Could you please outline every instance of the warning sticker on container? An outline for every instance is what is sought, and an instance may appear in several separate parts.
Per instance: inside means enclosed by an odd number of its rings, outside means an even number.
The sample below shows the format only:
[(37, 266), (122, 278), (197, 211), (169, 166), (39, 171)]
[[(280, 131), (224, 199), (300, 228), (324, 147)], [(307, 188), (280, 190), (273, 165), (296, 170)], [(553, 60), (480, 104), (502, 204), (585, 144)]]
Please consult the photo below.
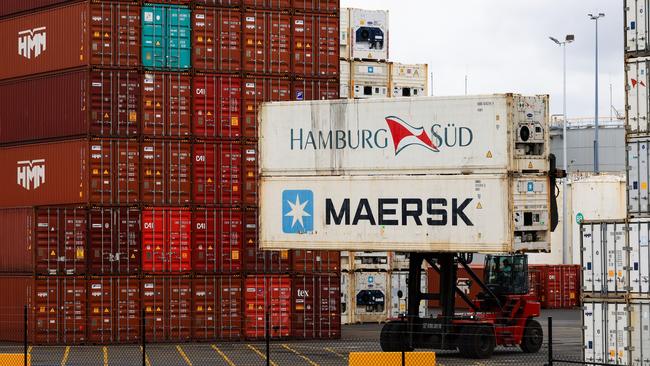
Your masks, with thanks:
[(153, 12), (145, 11), (144, 14), (144, 21), (147, 22), (153, 22)]

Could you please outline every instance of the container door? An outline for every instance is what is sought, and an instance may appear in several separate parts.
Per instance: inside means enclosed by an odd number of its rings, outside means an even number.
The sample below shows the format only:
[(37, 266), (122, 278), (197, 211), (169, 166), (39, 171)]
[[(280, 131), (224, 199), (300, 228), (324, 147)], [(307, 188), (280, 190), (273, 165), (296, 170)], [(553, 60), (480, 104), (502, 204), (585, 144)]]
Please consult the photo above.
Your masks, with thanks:
[(254, 11), (244, 13), (244, 31), (243, 35), (244, 41), (244, 58), (243, 60), (244, 70), (250, 72), (262, 73), (266, 72), (266, 63), (268, 56), (268, 43), (267, 39), (268, 25), (268, 17), (266, 13), (261, 11)]
[(142, 7), (142, 63), (144, 67), (162, 68), (166, 66), (165, 41), (166, 25), (165, 8), (161, 6), (153, 6), (150, 5)]
[(142, 176), (141, 199), (143, 203), (160, 204), (165, 204), (165, 196), (166, 167), (168, 163), (163, 145), (159, 142), (151, 141), (141, 143), (142, 169)]
[(249, 205), (256, 206), (258, 201), (258, 153), (257, 146), (251, 145), (245, 145), (243, 151), (243, 156), (244, 160), (243, 165), (243, 202)]
[(596, 362), (595, 351), (595, 341), (594, 337), (596, 333), (595, 330), (595, 317), (594, 310), (595, 304), (591, 303), (585, 303), (583, 307), (583, 330), (584, 362)]
[(642, 181), (639, 171), (640, 165), (640, 148), (642, 144), (637, 141), (630, 141), (627, 145), (627, 155), (628, 166), (627, 173), (628, 195), (628, 200), (627, 204), (630, 215), (635, 216), (640, 213), (641, 181)]
[(316, 278), (313, 276), (300, 276), (293, 279), (294, 290), (293, 291), (293, 309), (292, 313), (293, 323), (292, 329), (295, 337), (307, 339), (312, 339), (316, 337), (316, 328), (318, 320), (320, 317), (318, 306), (316, 290)]
[(628, 223), (628, 237), (630, 262), (629, 277), (630, 291), (634, 293), (639, 293), (641, 289), (641, 281), (639, 263), (640, 265), (640, 242), (641, 240), (640, 235), (641, 225), (645, 226), (647, 223), (633, 222)]
[(58, 209), (59, 215), (61, 232), (60, 243), (61, 246), (59, 250), (64, 255), (59, 258), (61, 273), (68, 275), (77, 274), (84, 274), (86, 271), (86, 260), (87, 222), (87, 211), (84, 209)]
[(165, 270), (166, 251), (165, 246), (165, 233), (169, 230), (167, 226), (168, 222), (165, 209), (144, 209), (142, 216), (143, 223), (142, 236), (142, 271), (149, 273), (159, 273)]
[(89, 211), (90, 233), (89, 237), (90, 241), (88, 250), (89, 262), (90, 266), (88, 271), (92, 274), (111, 274), (113, 270), (112, 265), (115, 259), (114, 249), (113, 224), (113, 217), (111, 209), (94, 208)]
[(141, 327), (142, 311), (140, 292), (140, 282), (137, 278), (125, 277), (116, 277), (114, 281), (114, 287), (117, 289), (114, 291), (115, 297), (115, 309), (116, 314), (115, 321), (115, 328), (116, 332), (115, 339), (116, 342), (131, 342), (139, 340), (141, 335)]
[(170, 221), (168, 225), (169, 231), (167, 235), (165, 250), (169, 254), (167, 267), (164, 271), (173, 272), (186, 272), (191, 270), (191, 215), (190, 211), (184, 210), (169, 210), (168, 217)]
[(191, 202), (191, 147), (189, 143), (179, 142), (168, 142), (169, 158), (169, 166), (168, 175), (169, 181), (168, 186), (169, 196), (168, 201), (170, 204), (183, 205)]
[(88, 280), (88, 303), (89, 310), (88, 319), (88, 339), (90, 342), (107, 343), (114, 341), (114, 336), (115, 332), (113, 318), (114, 320), (114, 314), (113, 299), (117, 296), (113, 293), (118, 289), (114, 288), (113, 277), (102, 277), (100, 278), (93, 278)]
[(116, 245), (114, 259), (114, 272), (121, 274), (136, 274), (140, 272), (141, 266), (141, 256), (140, 233), (141, 222), (140, 210), (136, 208), (114, 208), (113, 218), (115, 234), (114, 234)]
[(315, 38), (316, 33), (314, 29), (316, 16), (311, 14), (296, 14), (293, 18), (292, 36), (293, 58), (293, 69), (294, 73), (304, 76), (315, 76), (316, 61), (314, 52), (318, 52), (317, 45)]
[(241, 78), (226, 75), (199, 75), (194, 78), (194, 105), (193, 109), (194, 113), (194, 118), (193, 122), (194, 134), (199, 137), (210, 138), (232, 138), (241, 136), (241, 110), (240, 106), (241, 94)]
[(113, 179), (115, 180), (114, 187), (114, 193), (113, 198), (115, 203), (122, 205), (131, 205), (140, 202), (140, 147), (137, 141), (133, 140), (116, 140), (112, 152), (114, 168), (113, 168), (116, 173)]
[(59, 289), (59, 282), (57, 278), (51, 277), (50, 278), (38, 279), (34, 280), (34, 319), (33, 340), (38, 343), (56, 343), (60, 342), (59, 320), (60, 318), (59, 298), (60, 294)]
[(191, 317), (192, 309), (192, 290), (190, 278), (173, 277), (169, 279), (169, 334), (169, 340), (180, 341), (185, 341), (191, 339), (191, 329), (192, 321)]
[(193, 337), (198, 340), (208, 340), (217, 338), (218, 318), (216, 315), (217, 309), (221, 306), (217, 297), (218, 291), (217, 286), (216, 277), (211, 276), (209, 277), (198, 277), (193, 280), (194, 308), (192, 315), (193, 323)]
[(166, 306), (169, 301), (165, 284), (168, 281), (163, 277), (154, 277), (152, 278), (146, 278), (142, 280), (142, 305), (145, 310), (146, 326), (145, 330), (146, 334), (146, 339), (153, 342), (166, 340), (166, 329), (168, 328), (167, 315), (167, 310)]
[(241, 278), (229, 276), (219, 277), (218, 289), (220, 293), (219, 297), (220, 301), (220, 305), (217, 312), (219, 316), (219, 331), (218, 336), (220, 339), (233, 340), (241, 339), (242, 316), (241, 312), (242, 306), (242, 282)]
[(647, 215), (650, 211), (649, 202), (650, 187), (648, 187), (648, 182), (650, 177), (649, 172), (648, 159), (649, 155), (648, 148), (649, 146), (648, 141), (640, 141), (639, 144), (639, 160), (638, 158), (639, 166), (639, 213), (642, 215)]
[(627, 305), (622, 303), (609, 303), (607, 306), (607, 321), (606, 325), (608, 330), (607, 335), (607, 363), (621, 364), (626, 365), (628, 358), (628, 352), (630, 344), (628, 328), (628, 316)]
[(60, 322), (61, 342), (65, 344), (72, 344), (84, 342), (86, 338), (87, 305), (86, 300), (86, 280), (82, 278), (68, 278), (60, 278), (60, 299), (61, 317)]
[(650, 360), (650, 304), (645, 300), (640, 300), (634, 302), (629, 305), (630, 311), (630, 321), (631, 329), (630, 333), (631, 351), (631, 364), (636, 366), (647, 365)]
[(606, 227), (604, 235), (605, 235), (604, 250), (606, 253), (606, 271), (605, 275), (606, 281), (606, 292), (610, 293), (625, 292), (625, 285), (627, 257), (625, 249), (625, 234), (623, 230), (624, 226), (621, 224), (609, 223), (603, 225)]
[(173, 69), (185, 69), (190, 68), (191, 64), (191, 14), (189, 9), (184, 7), (170, 6), (167, 10), (167, 25), (166, 35), (168, 38), (166, 67)]
[(594, 224), (583, 224), (581, 228), (582, 270), (582, 289), (586, 292), (594, 292), (594, 230)]

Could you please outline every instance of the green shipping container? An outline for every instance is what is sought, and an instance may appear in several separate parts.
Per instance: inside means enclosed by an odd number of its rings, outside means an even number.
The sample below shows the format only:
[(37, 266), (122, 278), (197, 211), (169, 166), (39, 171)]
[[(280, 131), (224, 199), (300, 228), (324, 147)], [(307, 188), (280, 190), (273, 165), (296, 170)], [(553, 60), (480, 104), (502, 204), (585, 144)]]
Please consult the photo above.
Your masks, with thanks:
[(142, 62), (144, 67), (168, 69), (187, 69), (191, 67), (191, 13), (188, 7), (173, 5), (146, 4), (142, 8)]

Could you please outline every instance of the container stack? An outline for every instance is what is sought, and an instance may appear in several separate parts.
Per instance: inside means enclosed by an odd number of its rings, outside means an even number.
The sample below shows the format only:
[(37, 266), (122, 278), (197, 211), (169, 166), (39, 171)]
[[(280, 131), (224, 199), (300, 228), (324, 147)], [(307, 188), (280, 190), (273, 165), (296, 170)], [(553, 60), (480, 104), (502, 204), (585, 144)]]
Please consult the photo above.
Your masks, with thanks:
[(37, 343), (134, 342), (141, 338), (140, 313), (144, 308), (148, 341), (171, 341), (260, 338), (265, 334), (265, 314), (270, 312), (273, 337), (332, 338), (340, 336), (339, 252), (320, 251), (266, 252), (258, 249), (257, 110), (262, 101), (335, 99), (339, 91), (338, 1), (84, 1), (56, 1), (29, 3), (18, 0), (0, 4), (0, 48), (6, 57), (0, 72), (0, 159), (4, 193), (0, 203), (0, 246), (5, 254), (0, 265), (0, 288), (6, 295), (0, 303), (3, 325), (0, 340), (23, 340), (22, 306), (30, 307), (30, 340)]
[(650, 101), (647, 89), (650, 80), (647, 75), (650, 52), (647, 24), (647, 11), (650, 5), (647, 0), (632, 1), (626, 0), (624, 4), (625, 24), (626, 127), (627, 199), (627, 220), (584, 222), (581, 228), (583, 283), (584, 360), (589, 362), (612, 363), (626, 365), (645, 364), (650, 356), (650, 329), (648, 325), (648, 314), (650, 310), (649, 263), (648, 240), (650, 232), (650, 211), (648, 195), (648, 145), (650, 134), (647, 105)]

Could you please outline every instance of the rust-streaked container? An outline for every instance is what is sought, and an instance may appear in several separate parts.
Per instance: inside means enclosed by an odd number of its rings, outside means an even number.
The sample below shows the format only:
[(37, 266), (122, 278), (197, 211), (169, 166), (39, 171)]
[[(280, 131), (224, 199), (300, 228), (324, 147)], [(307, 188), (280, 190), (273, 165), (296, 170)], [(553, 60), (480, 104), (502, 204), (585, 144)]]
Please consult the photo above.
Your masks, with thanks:
[(193, 253), (193, 262), (192, 267), (195, 273), (235, 273), (240, 271), (242, 266), (243, 222), (243, 215), (240, 209), (210, 208), (201, 207), (194, 210), (193, 217), (193, 223), (194, 227), (192, 231), (193, 239), (192, 247)]
[(193, 12), (192, 18), (193, 30), (192, 34), (193, 40), (192, 64), (196, 70), (215, 72), (241, 72), (242, 58), (242, 12), (238, 9), (233, 9), (198, 7)]
[(243, 84), (243, 117), (244, 119), (242, 127), (243, 136), (252, 139), (257, 139), (257, 112), (261, 103), (272, 101), (290, 101), (292, 96), (291, 89), (291, 83), (288, 78), (276, 77), (255, 77), (249, 76), (244, 79)]
[(192, 285), (191, 278), (184, 276), (150, 276), (141, 280), (141, 288), (142, 304), (145, 310), (146, 325), (145, 329), (147, 340), (152, 342), (169, 341), (185, 341), (191, 339)]
[(224, 139), (240, 137), (242, 132), (241, 123), (242, 116), (241, 101), (241, 77), (225, 74), (197, 74), (193, 79), (194, 83), (193, 90), (193, 135), (198, 138), (205, 139)]
[(29, 274), (34, 273), (34, 229), (36, 225), (36, 216), (33, 208), (13, 208), (0, 210), (0, 236), (2, 239), (0, 242), (0, 252), (3, 254), (0, 257), (0, 272), (18, 274), (18, 273)]
[[(0, 144), (6, 144), (76, 136), (119, 137), (136, 137), (139, 132), (140, 98), (140, 77), (136, 71), (118, 70), (96, 70), (85, 69), (67, 72), (42, 75), (30, 78), (10, 80), (0, 84), (0, 98), (6, 106), (0, 109)], [(65, 123), (61, 123), (61, 117), (65, 118)]]
[(140, 208), (130, 207), (94, 207), (89, 210), (89, 221), (88, 273), (99, 275), (115, 275), (138, 274), (141, 268), (141, 245), (140, 241), (141, 213)]
[(122, 67), (137, 67), (140, 63), (140, 6), (136, 4), (103, 1), (98, 3), (88, 1), (29, 13), (0, 21), (0, 53), (4, 55), (3, 66), (0, 70), (0, 80), (85, 66)]
[(95, 204), (130, 204), (138, 202), (139, 190), (138, 168), (139, 164), (138, 142), (131, 140), (109, 139), (92, 140), (82, 139), (57, 142), (41, 143), (0, 148), (0, 169), (4, 174), (0, 175), (0, 183), (3, 193), (0, 203), (0, 207), (10, 207), (46, 205), (90, 203)]
[(246, 277), (244, 284), (245, 312), (245, 327), (244, 334), (247, 339), (259, 339), (265, 337), (266, 323), (266, 314), (270, 313), (270, 329), (271, 336), (275, 338), (284, 337), (289, 337), (291, 333), (291, 312), (292, 304), (291, 295), (292, 291), (291, 278), (287, 276), (256, 275)]
[(53, 275), (78, 275), (86, 273), (86, 254), (88, 231), (88, 224), (87, 209), (72, 207), (48, 207), (35, 209), (36, 222), (34, 232), (35, 261), (34, 266), (34, 272), (38, 274)]
[(290, 258), (290, 252), (286, 250), (280, 251), (268, 251), (259, 249), (258, 234), (258, 211), (255, 209), (247, 209), (244, 213), (244, 272), (252, 274), (275, 273), (288, 273), (291, 269), (292, 262)]
[(243, 30), (244, 45), (243, 68), (246, 72), (258, 74), (278, 74), (289, 75), (291, 71), (291, 16), (287, 13), (276, 11), (249, 10), (244, 13)]
[(340, 62), (339, 59), (339, 19), (337, 16), (322, 14), (311, 14), (297, 13), (292, 16), (292, 51), (293, 56), (292, 65), (293, 73), (299, 77), (325, 77), (338, 78)]
[(143, 203), (159, 205), (185, 205), (190, 203), (191, 199), (191, 146), (189, 142), (166, 140), (146, 140), (141, 143), (141, 199)]
[(192, 335), (194, 340), (212, 340), (216, 339), (229, 340), (237, 340), (241, 338), (242, 324), (242, 278), (237, 276), (198, 276), (192, 280), (193, 285), (194, 307), (192, 316), (193, 320)]
[(296, 101), (309, 100), (320, 100), (339, 99), (339, 95), (340, 89), (338, 80), (328, 79), (317, 79), (311, 78), (309, 79), (300, 79), (292, 82), (292, 100)]
[(188, 138), (191, 133), (191, 99), (192, 95), (191, 78), (187, 73), (155, 72), (148, 71), (143, 74), (142, 87), (142, 132), (144, 136), (160, 138)]
[(330, 13), (336, 13), (339, 9), (339, 0), (293, 0), (293, 9), (298, 12), (307, 12)]
[(235, 142), (198, 142), (193, 144), (193, 154), (192, 158), (193, 164), (193, 203), (203, 205), (236, 205), (242, 203), (242, 149), (240, 144)]
[(192, 224), (191, 211), (183, 208), (155, 207), (153, 208), (144, 208), (142, 214), (142, 271), (146, 273), (182, 273), (191, 271), (191, 238)]

